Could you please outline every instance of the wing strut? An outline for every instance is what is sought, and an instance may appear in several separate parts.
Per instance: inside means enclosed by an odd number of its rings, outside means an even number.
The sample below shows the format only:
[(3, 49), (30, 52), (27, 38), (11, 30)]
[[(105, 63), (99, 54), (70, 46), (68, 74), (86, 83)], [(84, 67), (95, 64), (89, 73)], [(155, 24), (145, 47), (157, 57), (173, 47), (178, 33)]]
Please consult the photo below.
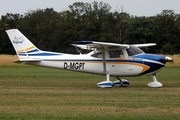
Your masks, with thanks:
[(103, 45), (102, 47), (102, 51), (103, 59), (103, 73), (106, 74), (106, 81), (100, 82), (101, 83), (97, 83), (97, 87), (98, 86), (102, 88), (110, 88), (114, 86), (114, 84), (111, 80), (110, 82), (110, 74), (108, 72), (106, 65), (106, 56), (107, 54), (105, 49)]
[[(102, 47), (103, 60), (103, 73), (107, 75), (108, 73), (107, 69), (106, 68), (106, 56), (105, 49), (106, 48)], [(107, 81), (109, 81), (108, 79)]]

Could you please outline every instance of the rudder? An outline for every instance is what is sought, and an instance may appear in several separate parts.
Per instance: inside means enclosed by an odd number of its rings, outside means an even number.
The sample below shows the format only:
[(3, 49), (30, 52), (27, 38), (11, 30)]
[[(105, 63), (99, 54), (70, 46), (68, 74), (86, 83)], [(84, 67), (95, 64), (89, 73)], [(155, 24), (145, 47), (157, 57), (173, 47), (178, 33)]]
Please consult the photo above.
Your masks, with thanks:
[(17, 29), (9, 29), (11, 30), (6, 30), (7, 33), (9, 38), (10, 38), (10, 40), (20, 60), (21, 59), (28, 58), (28, 52), (33, 51), (33, 52), (38, 51), (40, 50), (30, 41)]

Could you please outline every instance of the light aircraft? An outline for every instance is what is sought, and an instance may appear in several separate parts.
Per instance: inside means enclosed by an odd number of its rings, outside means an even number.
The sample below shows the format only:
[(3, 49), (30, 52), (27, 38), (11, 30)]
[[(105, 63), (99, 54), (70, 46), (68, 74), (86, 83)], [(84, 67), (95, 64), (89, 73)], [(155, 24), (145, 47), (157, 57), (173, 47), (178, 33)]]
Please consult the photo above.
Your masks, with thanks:
[[(126, 77), (144, 75), (152, 75), (153, 82), (148, 83), (148, 86), (153, 87), (162, 87), (161, 83), (157, 81), (156, 77), (156, 73), (163, 68), (168, 61), (172, 61), (172, 59), (166, 56), (153, 54), (146, 54), (139, 48), (152, 46), (156, 45), (155, 43), (141, 44), (127, 45), (129, 44), (119, 44), (103, 42), (87, 41), (81, 41), (73, 42), (72, 45), (76, 47), (80, 54), (76, 55), (72, 54), (68, 54), (53, 52), (43, 51), (39, 49), (31, 42), (17, 29), (11, 29), (6, 31), (15, 50), (19, 59), (14, 62), (19, 63), (23, 63), (33, 65), (48, 67), (67, 70), (71, 70), (76, 71), (89, 73), (96, 74), (106, 75), (106, 80), (96, 84), (102, 88), (107, 88), (115, 86), (122, 86), (126, 87), (130, 84), (128, 80), (122, 79), (119, 77)], [(86, 54), (81, 54), (78, 48), (90, 50), (90, 52)], [(117, 77), (118, 80), (114, 82), (110, 81), (110, 76)]]

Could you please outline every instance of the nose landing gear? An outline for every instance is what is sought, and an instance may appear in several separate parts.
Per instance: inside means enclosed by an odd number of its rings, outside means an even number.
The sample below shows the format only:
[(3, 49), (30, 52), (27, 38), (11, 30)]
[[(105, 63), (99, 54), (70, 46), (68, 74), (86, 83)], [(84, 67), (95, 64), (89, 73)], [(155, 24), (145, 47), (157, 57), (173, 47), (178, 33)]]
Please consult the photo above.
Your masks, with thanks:
[(163, 86), (160, 82), (158, 82), (156, 78), (156, 74), (153, 74), (152, 79), (153, 77), (153, 82), (148, 83), (148, 86), (151, 87), (155, 88), (159, 88)]

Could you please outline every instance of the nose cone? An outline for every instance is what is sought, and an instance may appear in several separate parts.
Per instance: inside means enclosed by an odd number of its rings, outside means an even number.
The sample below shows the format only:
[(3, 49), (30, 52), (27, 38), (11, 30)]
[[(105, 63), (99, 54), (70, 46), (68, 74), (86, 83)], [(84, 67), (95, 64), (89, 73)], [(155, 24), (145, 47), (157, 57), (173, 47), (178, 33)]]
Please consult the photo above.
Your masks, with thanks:
[(167, 56), (165, 58), (166, 63), (167, 62), (171, 62), (172, 60), (173, 59)]

